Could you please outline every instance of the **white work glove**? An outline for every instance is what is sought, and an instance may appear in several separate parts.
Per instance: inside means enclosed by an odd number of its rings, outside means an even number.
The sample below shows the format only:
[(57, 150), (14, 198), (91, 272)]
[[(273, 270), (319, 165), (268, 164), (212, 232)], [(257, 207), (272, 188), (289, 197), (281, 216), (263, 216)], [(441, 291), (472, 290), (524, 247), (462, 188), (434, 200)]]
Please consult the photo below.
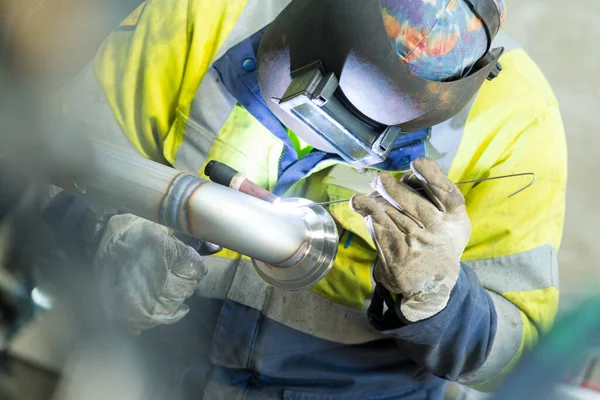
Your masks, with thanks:
[(392, 293), (401, 295), (400, 312), (409, 322), (416, 322), (434, 316), (446, 307), (452, 290), (458, 279), (461, 256), (470, 238), (471, 224), (467, 214), (463, 195), (441, 170), (436, 162), (427, 158), (420, 158), (411, 163), (411, 170), (399, 182), (388, 172), (381, 172), (372, 185), (381, 197), (371, 198), (364, 195), (357, 195), (352, 198), (351, 207), (364, 217), (377, 249), (378, 261), (374, 269), (374, 278)]
[(207, 272), (202, 256), (198, 252), (175, 237), (170, 229), (130, 214), (112, 216), (106, 225), (94, 258), (94, 268), (101, 281), (102, 291), (106, 296), (110, 309), (118, 319), (122, 319), (131, 330), (139, 331), (163, 324), (171, 324), (180, 320), (189, 312), (189, 308), (184, 302), (199, 286), (200, 280)]

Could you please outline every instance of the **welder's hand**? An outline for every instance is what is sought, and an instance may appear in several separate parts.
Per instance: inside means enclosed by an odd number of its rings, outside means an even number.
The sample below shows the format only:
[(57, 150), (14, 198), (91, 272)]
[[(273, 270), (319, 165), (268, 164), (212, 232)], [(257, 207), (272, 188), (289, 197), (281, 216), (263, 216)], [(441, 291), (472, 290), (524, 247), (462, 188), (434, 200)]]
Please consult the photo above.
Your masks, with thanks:
[(431, 317), (446, 307), (452, 290), (458, 278), (460, 258), (470, 238), (471, 224), (467, 214), (463, 195), (441, 170), (435, 160), (420, 158), (411, 163), (411, 170), (399, 182), (389, 173), (381, 172), (372, 185), (381, 197), (371, 198), (364, 195), (357, 195), (352, 198), (351, 207), (364, 217), (377, 248), (379, 260), (374, 269), (374, 278), (391, 292), (402, 296), (400, 304), (400, 312), (408, 321), (415, 322)]
[(113, 216), (109, 219), (97, 250), (94, 261), (95, 270), (98, 274), (111, 311), (132, 330), (145, 330), (157, 325), (174, 323), (181, 320), (190, 310), (184, 302), (199, 286), (200, 280), (207, 272), (202, 257), (198, 252), (175, 237), (170, 229), (130, 214)]

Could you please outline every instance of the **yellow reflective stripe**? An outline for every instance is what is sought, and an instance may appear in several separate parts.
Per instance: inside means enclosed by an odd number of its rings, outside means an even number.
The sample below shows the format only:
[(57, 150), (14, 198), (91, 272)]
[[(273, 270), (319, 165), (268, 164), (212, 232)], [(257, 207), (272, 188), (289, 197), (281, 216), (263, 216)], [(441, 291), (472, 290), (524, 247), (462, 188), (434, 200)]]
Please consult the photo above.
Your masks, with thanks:
[(106, 98), (120, 127), (130, 141), (142, 155), (156, 161), (174, 163), (177, 151), (183, 140), (185, 124), (176, 123), (176, 110), (187, 116), (201, 80), (217, 52), (233, 28), (246, 3), (244, 0), (232, 0), (224, 2), (209, 0), (167, 0), (147, 3), (134, 29), (114, 31), (105, 42), (95, 58), (94, 69)]

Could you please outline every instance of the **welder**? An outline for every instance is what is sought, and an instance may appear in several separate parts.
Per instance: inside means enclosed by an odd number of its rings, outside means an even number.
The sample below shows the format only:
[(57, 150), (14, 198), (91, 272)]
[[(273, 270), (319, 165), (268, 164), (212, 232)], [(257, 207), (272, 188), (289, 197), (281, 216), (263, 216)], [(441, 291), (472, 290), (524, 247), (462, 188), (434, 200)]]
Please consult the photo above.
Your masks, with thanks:
[[(439, 398), (448, 379), (481, 389), (492, 389), (552, 323), (558, 302), (557, 255), (563, 225), (566, 173), (566, 141), (557, 102), (540, 69), (499, 29), (506, 15), (503, 0), (192, 0), (157, 0), (144, 2), (111, 33), (92, 62), (65, 92), (64, 109), (75, 129), (98, 140), (202, 177), (209, 160), (221, 161), (280, 197), (303, 197), (318, 202), (352, 198), (351, 202), (328, 206), (338, 225), (340, 244), (333, 268), (320, 282), (305, 290), (289, 292), (268, 285), (256, 273), (249, 260), (230, 251), (204, 247), (204, 257), (165, 228), (133, 216), (88, 209), (83, 234), (94, 250), (96, 271), (125, 322), (157, 354), (163, 384), (173, 383), (173, 398), (267, 399)], [(538, 181), (517, 197), (507, 198), (519, 183), (516, 179), (456, 187), (452, 182), (533, 171)]]

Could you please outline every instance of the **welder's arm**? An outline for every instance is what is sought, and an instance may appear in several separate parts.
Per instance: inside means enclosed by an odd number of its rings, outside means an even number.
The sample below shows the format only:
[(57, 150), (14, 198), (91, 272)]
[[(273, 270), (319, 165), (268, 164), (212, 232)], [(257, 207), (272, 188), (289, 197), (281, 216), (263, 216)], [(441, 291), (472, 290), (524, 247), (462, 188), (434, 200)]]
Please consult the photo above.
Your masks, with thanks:
[[(378, 259), (374, 272), (377, 288), (369, 310), (369, 317), (376, 328), (396, 338), (400, 348), (418, 363), (437, 375), (455, 380), (467, 372), (475, 370), (483, 364), (491, 350), (496, 332), (497, 318), (493, 302), (470, 267), (460, 264), (460, 259), (470, 237), (471, 224), (467, 214), (463, 195), (432, 160), (421, 158), (411, 164), (413, 173), (406, 174), (400, 182), (387, 173), (380, 173), (374, 185), (381, 198), (372, 198), (361, 195), (352, 198), (352, 209), (363, 215), (377, 249)], [(383, 313), (384, 301), (389, 309)]]
[[(536, 343), (540, 335), (550, 329), (558, 304), (557, 262), (556, 257), (563, 226), (566, 176), (566, 147), (558, 108), (553, 104), (526, 125), (523, 131), (506, 133), (514, 136), (508, 148), (484, 147), (484, 151), (470, 169), (482, 171), (482, 177), (497, 176), (532, 171), (537, 174), (537, 180), (533, 186), (511, 198), (506, 197), (528, 181), (510, 179), (485, 183), (465, 189), (466, 204), (472, 227), (469, 243), (462, 254), (458, 277), (444, 309), (437, 304), (438, 313), (426, 319), (415, 321), (403, 314), (402, 304), (408, 301), (400, 292), (405, 286), (379, 285), (370, 308), (370, 318), (377, 328), (397, 338), (399, 347), (421, 365), (438, 375), (484, 390), (493, 389), (521, 358), (522, 354)], [(418, 251), (412, 252), (422, 258), (430, 256), (435, 267), (439, 253), (425, 251), (428, 244), (443, 248), (443, 241), (409, 239), (400, 231), (400, 241), (391, 243), (392, 247), (413, 245)], [(454, 176), (454, 180), (468, 180), (480, 176)], [(380, 274), (375, 277), (383, 284), (389, 275)], [(398, 205), (409, 207), (403, 198), (398, 198)], [(407, 265), (407, 260), (400, 257), (398, 265)], [(384, 311), (383, 304), (386, 300), (390, 310)], [(454, 272), (454, 261), (446, 266)], [(453, 241), (463, 236), (454, 234)], [(419, 207), (431, 207), (422, 202)], [(451, 223), (455, 218), (444, 217)]]
[[(371, 323), (379, 330), (396, 338), (399, 348), (419, 364), (438, 376), (454, 381), (458, 380), (471, 371), (478, 371), (489, 358), (496, 338), (499, 321), (490, 293), (483, 287), (474, 271), (462, 263), (458, 278), (445, 308), (433, 317), (417, 322), (410, 322), (398, 311), (400, 297), (392, 294), (379, 283), (368, 311)], [(383, 304), (387, 305), (388, 310), (384, 312)]]
[[(537, 178), (534, 184), (514, 197), (506, 198), (508, 194), (530, 182), (527, 177), (508, 179), (477, 185), (464, 191), (473, 228), (470, 240), (461, 260), (473, 270), (493, 301), (497, 315), (497, 334), (489, 356), (481, 368), (461, 377), (461, 382), (482, 390), (493, 389), (529, 349), (537, 343), (539, 336), (549, 331), (555, 318), (559, 299), (557, 253), (562, 235), (564, 221), (567, 167), (565, 134), (558, 106), (553, 102), (540, 110), (537, 114), (520, 132), (510, 133), (510, 128), (496, 135), (510, 135), (509, 146), (502, 152), (490, 145), (473, 166), (488, 176), (498, 176), (523, 172), (536, 172)], [(459, 181), (467, 177), (453, 177)]]

